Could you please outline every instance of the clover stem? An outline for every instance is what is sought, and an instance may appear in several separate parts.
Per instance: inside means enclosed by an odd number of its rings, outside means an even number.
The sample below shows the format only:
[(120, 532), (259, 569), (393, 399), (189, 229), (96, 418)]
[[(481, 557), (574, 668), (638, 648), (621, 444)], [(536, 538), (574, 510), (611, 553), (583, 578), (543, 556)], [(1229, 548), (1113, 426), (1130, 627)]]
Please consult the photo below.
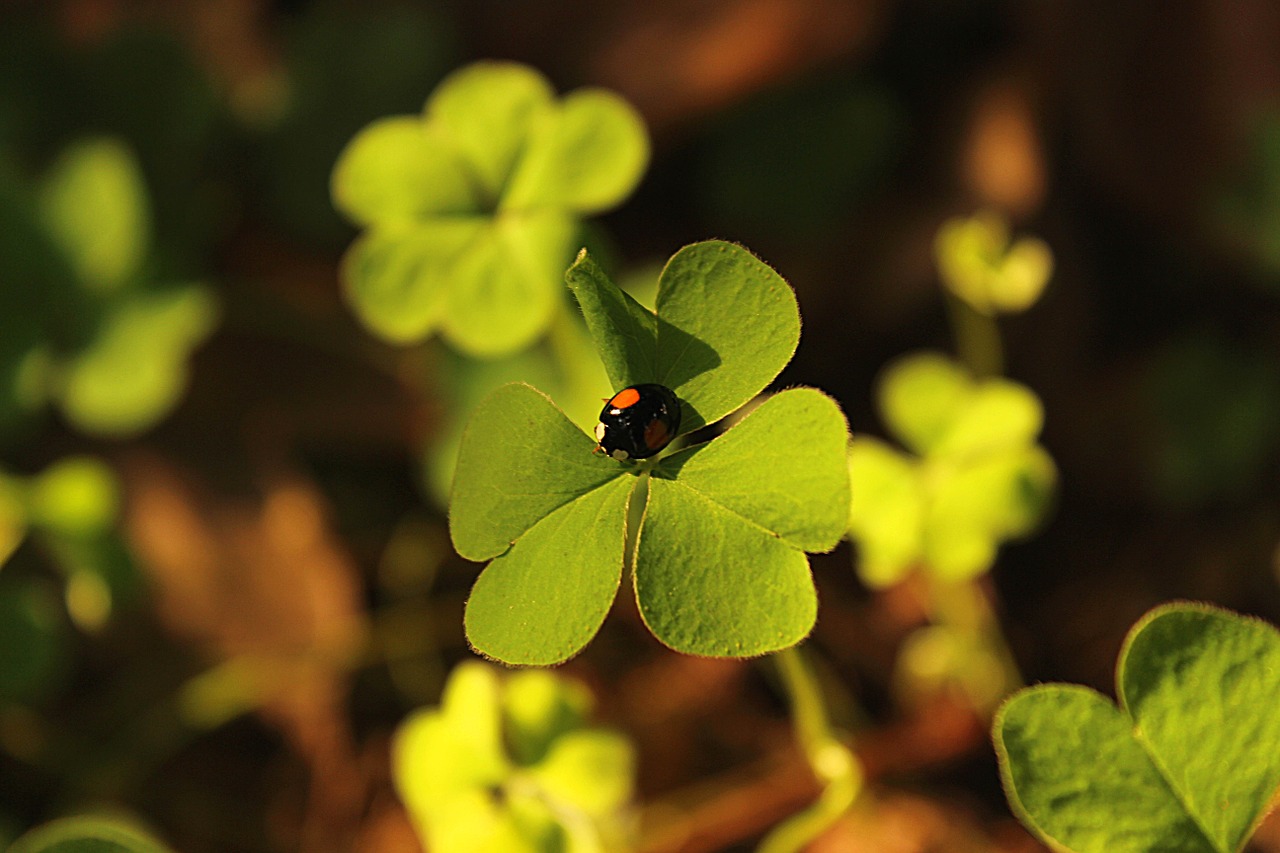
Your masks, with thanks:
[(929, 582), (929, 598), (934, 622), (951, 630), (978, 658), (973, 665), (962, 670), (961, 681), (975, 709), (989, 717), (1003, 698), (1023, 686), (1023, 678), (996, 616), (990, 597), (978, 580), (953, 583)]
[(863, 772), (858, 758), (831, 728), (820, 685), (810, 665), (798, 647), (778, 651), (774, 658), (791, 703), (793, 724), (798, 742), (815, 776), (823, 786), (821, 794), (810, 807), (780, 823), (762, 841), (756, 853), (794, 853), (803, 849), (832, 825), (857, 799), (863, 788)]
[(1003, 373), (1003, 348), (995, 316), (981, 313), (955, 295), (948, 293), (946, 297), (950, 321), (960, 359), (976, 378), (999, 376)]

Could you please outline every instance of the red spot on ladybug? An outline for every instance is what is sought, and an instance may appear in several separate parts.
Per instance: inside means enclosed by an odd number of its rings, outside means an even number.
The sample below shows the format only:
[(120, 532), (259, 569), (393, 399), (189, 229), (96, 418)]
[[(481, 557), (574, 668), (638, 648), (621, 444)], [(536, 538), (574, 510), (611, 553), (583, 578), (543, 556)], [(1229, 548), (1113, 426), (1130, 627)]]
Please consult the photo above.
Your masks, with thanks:
[(630, 407), (640, 400), (640, 394), (635, 386), (622, 389), (608, 401), (608, 407), (619, 409), (625, 409)]
[(628, 387), (617, 392), (604, 406), (595, 430), (595, 436), (598, 443), (595, 450), (618, 460), (637, 459), (653, 456), (667, 446), (678, 433), (681, 413), (680, 402), (671, 390), (659, 384), (648, 383)]

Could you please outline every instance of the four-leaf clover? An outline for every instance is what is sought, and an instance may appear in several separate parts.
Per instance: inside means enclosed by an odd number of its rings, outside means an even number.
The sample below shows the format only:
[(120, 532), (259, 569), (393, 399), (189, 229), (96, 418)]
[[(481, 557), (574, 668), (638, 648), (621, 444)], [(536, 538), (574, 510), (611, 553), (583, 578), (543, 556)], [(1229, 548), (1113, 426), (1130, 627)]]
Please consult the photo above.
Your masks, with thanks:
[(648, 140), (641, 118), (622, 98), (601, 89), (580, 89), (557, 101), (547, 81), (533, 69), (513, 63), (484, 62), (452, 73), (433, 93), (421, 116), (398, 116), (377, 120), (359, 133), (342, 152), (332, 175), (334, 205), (365, 232), (351, 247), (343, 262), (342, 277), (351, 305), (364, 323), (383, 338), (400, 344), (421, 340), (438, 330), (451, 345), (474, 357), (495, 357), (525, 348), (545, 331), (561, 300), (563, 271), (578, 244), (580, 217), (612, 207), (632, 191), (648, 162)]
[[(831, 550), (848, 522), (847, 425), (837, 403), (816, 390), (798, 387), (771, 396), (718, 438), (641, 462), (619, 462), (593, 452), (595, 442), (561, 413), (547, 397), (528, 385), (511, 383), (481, 402), (462, 440), (449, 515), (454, 548), (468, 560), (492, 560), (477, 580), (466, 608), (466, 635), (479, 652), (512, 664), (554, 664), (574, 655), (595, 635), (612, 603), (629, 557), (641, 617), (659, 640), (678, 651), (709, 656), (751, 656), (791, 646), (808, 634), (816, 617), (816, 597), (805, 552)], [(650, 382), (665, 385), (682, 401), (681, 434), (693, 432), (734, 412), (760, 393), (790, 359), (799, 341), (799, 315), (793, 291), (779, 275), (740, 246), (713, 240), (686, 247), (671, 258), (660, 277), (656, 311), (651, 313), (610, 282), (584, 251), (567, 275), (615, 388)]]

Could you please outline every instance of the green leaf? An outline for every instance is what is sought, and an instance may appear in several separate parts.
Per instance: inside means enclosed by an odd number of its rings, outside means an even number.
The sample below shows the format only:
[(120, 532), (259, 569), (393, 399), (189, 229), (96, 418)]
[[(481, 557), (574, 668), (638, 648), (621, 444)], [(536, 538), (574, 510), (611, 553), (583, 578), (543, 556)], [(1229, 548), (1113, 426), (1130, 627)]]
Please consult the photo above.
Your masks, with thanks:
[(848, 431), (844, 415), (836, 403), (816, 389), (796, 388), (773, 395), (715, 441), (683, 450), (662, 460), (656, 474), (675, 478), (679, 484), (696, 491), (801, 550), (815, 552), (832, 550), (844, 535), (848, 523), (849, 485), (846, 458)]
[(502, 553), (523, 534), (551, 512), (619, 477), (627, 470), (609, 458), (592, 453), (596, 443), (565, 417), (544, 394), (525, 384), (514, 383), (498, 389), (477, 407), (461, 443), (450, 510), (450, 531), (456, 551), (468, 560), (483, 561)]
[(91, 457), (68, 457), (52, 465), (31, 481), (28, 498), (31, 523), (67, 536), (80, 537), (104, 533), (115, 521), (120, 505), (119, 487), (110, 468), (99, 460)]
[(916, 462), (876, 439), (866, 436), (856, 436), (850, 444), (848, 460), (851, 493), (849, 529), (859, 546), (858, 574), (866, 584), (874, 588), (882, 588), (898, 582), (920, 558), (927, 502)]
[(8, 849), (8, 853), (169, 853), (169, 849), (144, 831), (121, 819), (95, 816), (78, 816), (59, 819), (37, 828), (20, 838)]
[(464, 215), (476, 212), (479, 202), (476, 191), (468, 179), (463, 162), (450, 139), (440, 130), (425, 124), (416, 116), (397, 116), (379, 120), (367, 126), (350, 141), (338, 158), (331, 180), (331, 192), (334, 205), (355, 223), (363, 226), (420, 221), (433, 216)]
[(190, 351), (211, 332), (218, 311), (210, 293), (202, 286), (192, 285), (181, 288), (132, 298), (117, 308), (107, 319), (91, 346), (66, 364), (59, 393), (61, 405), (70, 420), (86, 432), (116, 436), (134, 434), (152, 425), (175, 405), (184, 390), (187, 377), (186, 359)]
[(442, 331), (448, 341), (469, 355), (484, 358), (501, 356), (526, 347), (545, 331), (559, 302), (564, 271), (571, 254), (577, 227), (572, 219), (554, 210), (501, 217), (471, 242), (447, 271), (450, 280)]
[(567, 733), (556, 739), (546, 757), (533, 771), (533, 777), (550, 797), (580, 809), (588, 815), (607, 817), (625, 805), (631, 797), (634, 772), (634, 754), (626, 739), (614, 733), (595, 730), (581, 730)]
[(817, 602), (807, 558), (771, 533), (677, 481), (653, 478), (638, 543), (635, 570), (636, 593), (642, 618), (657, 638), (674, 650), (695, 655), (741, 657), (764, 654), (794, 645), (810, 633), (816, 617)]
[(557, 108), (539, 117), (502, 201), (504, 210), (549, 207), (571, 210), (584, 214), (597, 212), (616, 205), (634, 189), (648, 163), (649, 151), (647, 134), (640, 115), (621, 97), (601, 89), (580, 89), (568, 95)]
[(122, 143), (111, 139), (96, 139), (72, 145), (61, 154), (45, 184), (41, 198), (43, 219), (57, 242), (66, 251), (82, 281), (91, 289), (106, 292), (117, 290), (136, 275), (147, 250), (150, 227), (146, 193), (141, 173), (133, 156)]
[(740, 245), (719, 241), (708, 241), (684, 247), (670, 259), (661, 276), (657, 306), (657, 382), (671, 388), (682, 401), (681, 433), (691, 432), (736, 410), (765, 388), (791, 359), (799, 342), (800, 320), (794, 293), (782, 277)]
[(997, 214), (986, 212), (967, 219), (953, 219), (940, 228), (935, 247), (941, 277), (946, 288), (983, 315), (991, 315), (998, 312), (1020, 312), (1035, 303), (1048, 283), (1053, 267), (1052, 253), (1044, 242), (1035, 238), (1023, 238), (1011, 244), (1008, 223)]
[(879, 405), (883, 421), (905, 445), (917, 453), (927, 453), (943, 439), (951, 428), (956, 416), (973, 393), (973, 382), (967, 373), (955, 362), (937, 353), (919, 353), (899, 358), (886, 369), (879, 383)]
[(975, 455), (1011, 446), (1024, 445), (1034, 442), (1043, 425), (1043, 411), (1038, 397), (1024, 386), (1004, 379), (991, 379), (979, 383), (972, 388), (944, 432), (928, 450), (932, 455)]
[(478, 62), (454, 72), (441, 83), (426, 104), (426, 117), (429, 124), (439, 125), (457, 150), (462, 153), (475, 182), (482, 192), (486, 205), (493, 205), (498, 199), (526, 145), (532, 124), (553, 110), (554, 93), (544, 77), (532, 68), (511, 62)]
[(448, 296), (450, 265), (470, 244), (478, 242), (485, 231), (485, 220), (477, 218), (451, 218), (423, 224), (392, 224), (372, 228), (352, 245), (343, 258), (342, 275), (345, 295), (357, 316), (370, 330), (387, 340), (398, 343), (409, 343), (423, 339), (435, 330), (443, 315)]
[(1263, 622), (1202, 605), (1179, 603), (1156, 608), (1141, 619), (1125, 641), (1117, 671), (1120, 709), (1088, 688), (1046, 684), (1018, 692), (997, 713), (993, 730), (1006, 791), (1018, 817), (1055, 848), (1086, 853), (1120, 853), (1156, 850), (1192, 853), (1232, 853), (1241, 850), (1280, 786), (1280, 717), (1274, 713), (1280, 694), (1280, 632)]
[(615, 390), (638, 384), (657, 382), (656, 350), (657, 344), (657, 321), (655, 315), (614, 284), (583, 248), (566, 274), (566, 279), (577, 300), (606, 371)]
[(493, 560), (478, 577), (466, 606), (465, 619), (467, 638), (477, 651), (510, 664), (547, 665), (558, 663), (577, 653), (598, 631), (616, 594), (621, 580), (629, 499), (637, 481), (630, 477), (622, 477), (572, 500), (533, 524), (506, 553)]
[(513, 673), (507, 678), (502, 700), (508, 746), (516, 763), (527, 766), (541, 762), (554, 742), (563, 735), (584, 725), (593, 705), (592, 695), (581, 683), (556, 676), (552, 671), (544, 669), (527, 669)]

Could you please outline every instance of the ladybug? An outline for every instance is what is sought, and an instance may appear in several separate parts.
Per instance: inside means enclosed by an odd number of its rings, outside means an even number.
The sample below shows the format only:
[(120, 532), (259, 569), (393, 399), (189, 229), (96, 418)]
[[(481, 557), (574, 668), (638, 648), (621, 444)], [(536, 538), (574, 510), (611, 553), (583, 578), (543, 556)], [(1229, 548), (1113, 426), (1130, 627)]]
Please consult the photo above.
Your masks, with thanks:
[(669, 388), (658, 384), (647, 383), (626, 387), (609, 398), (601, 412), (595, 431), (596, 449), (619, 461), (651, 457), (668, 445), (678, 432), (681, 414), (680, 402)]

